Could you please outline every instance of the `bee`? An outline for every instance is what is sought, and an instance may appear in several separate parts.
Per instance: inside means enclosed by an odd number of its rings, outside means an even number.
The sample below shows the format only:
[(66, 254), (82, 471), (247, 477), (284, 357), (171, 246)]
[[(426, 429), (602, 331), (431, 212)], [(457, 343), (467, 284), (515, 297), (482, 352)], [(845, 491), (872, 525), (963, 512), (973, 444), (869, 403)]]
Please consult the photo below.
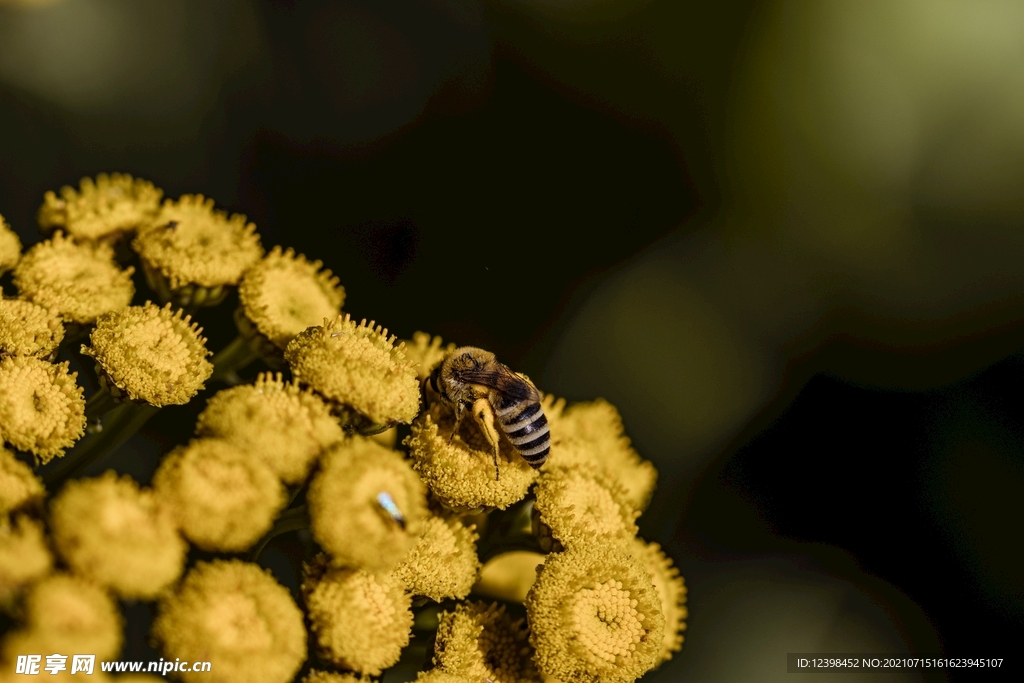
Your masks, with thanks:
[(551, 446), (548, 422), (540, 403), (541, 394), (525, 375), (514, 372), (496, 359), (493, 353), (474, 347), (461, 347), (452, 352), (434, 371), (427, 380), (427, 388), (455, 410), (456, 420), (450, 439), (456, 434), (468, 408), (493, 449), (496, 479), (498, 479), (499, 436), (494, 426), (495, 419), (518, 454), (533, 468), (539, 468), (546, 460)]

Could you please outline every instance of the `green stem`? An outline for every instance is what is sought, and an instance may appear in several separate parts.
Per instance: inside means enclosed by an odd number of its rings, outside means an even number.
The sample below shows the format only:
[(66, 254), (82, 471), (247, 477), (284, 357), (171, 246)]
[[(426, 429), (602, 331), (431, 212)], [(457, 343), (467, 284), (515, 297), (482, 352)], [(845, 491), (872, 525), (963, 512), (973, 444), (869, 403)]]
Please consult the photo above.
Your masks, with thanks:
[(285, 533), (307, 529), (310, 527), (310, 520), (307, 506), (304, 504), (285, 511), (275, 522), (273, 526), (260, 540), (249, 553), (249, 561), (257, 562), (261, 554), (269, 542), (274, 538)]
[(101, 429), (85, 436), (54, 468), (41, 474), (47, 487), (51, 488), (112, 452), (145, 424), (160, 409), (154, 406), (129, 403), (124, 403), (105, 414)]
[(258, 355), (251, 347), (247, 340), (242, 335), (238, 335), (235, 339), (215, 355), (212, 359), (214, 370), (210, 380), (219, 381), (227, 379), (257, 359)]
[(542, 552), (538, 541), (532, 532), (531, 516), (534, 502), (532, 498), (527, 498), (505, 510), (491, 513), (487, 527), (477, 546), (478, 555), (482, 564), (499, 555), (515, 550), (527, 550)]
[[(119, 404), (102, 383), (97, 390), (88, 400), (85, 407), (85, 414), (87, 422), (87, 426), (91, 428), (94, 424), (98, 424), (101, 418), (107, 413), (116, 408)], [(94, 431), (100, 431), (101, 427)]]

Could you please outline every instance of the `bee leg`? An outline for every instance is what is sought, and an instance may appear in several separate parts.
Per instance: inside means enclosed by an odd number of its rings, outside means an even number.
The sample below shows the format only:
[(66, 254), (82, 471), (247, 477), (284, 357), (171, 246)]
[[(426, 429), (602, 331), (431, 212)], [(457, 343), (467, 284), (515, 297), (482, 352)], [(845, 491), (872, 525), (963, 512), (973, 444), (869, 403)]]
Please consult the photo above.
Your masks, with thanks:
[(473, 416), (481, 428), (481, 430), (492, 447), (495, 467), (496, 480), (500, 479), (498, 467), (498, 459), (500, 448), (499, 436), (494, 425), (494, 414), (488, 399), (484, 398), (479, 398), (473, 404)]
[(456, 415), (456, 420), (448, 441), (449, 445), (453, 441), (454, 437), (458, 432), (462, 420), (465, 415), (466, 404), (462, 402), (458, 402), (455, 409)]

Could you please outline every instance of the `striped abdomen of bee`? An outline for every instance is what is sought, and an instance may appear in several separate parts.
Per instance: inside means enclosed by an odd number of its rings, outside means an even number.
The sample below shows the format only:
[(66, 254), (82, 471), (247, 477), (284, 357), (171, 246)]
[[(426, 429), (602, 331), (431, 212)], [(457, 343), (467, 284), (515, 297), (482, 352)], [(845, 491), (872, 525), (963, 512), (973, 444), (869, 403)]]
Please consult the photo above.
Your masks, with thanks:
[(536, 469), (542, 466), (546, 460), (550, 451), (551, 442), (548, 422), (540, 403), (535, 400), (521, 399), (493, 390), (488, 398), (500, 426), (519, 455), (532, 467)]

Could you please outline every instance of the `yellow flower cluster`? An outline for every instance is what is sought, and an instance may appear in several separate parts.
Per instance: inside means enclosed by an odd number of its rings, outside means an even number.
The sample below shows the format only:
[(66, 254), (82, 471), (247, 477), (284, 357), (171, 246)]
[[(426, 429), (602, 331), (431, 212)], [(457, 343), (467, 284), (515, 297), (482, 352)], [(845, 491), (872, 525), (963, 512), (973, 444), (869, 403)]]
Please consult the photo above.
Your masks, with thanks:
[(61, 187), (59, 198), (55, 192), (50, 191), (45, 194), (43, 204), (38, 213), (38, 223), (45, 232), (60, 229), (79, 239), (88, 240), (117, 239), (121, 234), (131, 233), (149, 223), (157, 215), (162, 192), (151, 183), (142, 179), (133, 179), (131, 175), (115, 173), (110, 175), (100, 173), (95, 180), (88, 177), (81, 179), (78, 191), (69, 186)]
[(173, 310), (169, 304), (162, 308), (148, 302), (143, 306), (127, 306), (99, 318), (90, 338), (91, 346), (83, 346), (81, 352), (95, 360), (107, 388), (116, 396), (156, 406), (187, 403), (204, 385), (214, 369), (207, 359), (206, 339), (201, 336), (202, 330), (180, 311)]
[[(167, 660), (211, 661), (211, 672), (176, 672), (183, 682), (348, 683), (379, 677), (412, 649), (432, 643), (432, 670), (419, 672), (419, 683), (616, 683), (636, 680), (680, 649), (687, 615), (685, 583), (659, 545), (638, 539), (636, 521), (651, 499), (657, 472), (632, 449), (617, 410), (604, 400), (571, 406), (546, 396), (540, 401), (552, 434), (549, 460), (535, 471), (499, 431), (496, 478), (493, 445), (475, 418), (456, 422), (454, 409), (424, 385), (456, 345), (420, 331), (403, 343), (381, 326), (340, 313), (346, 291), (322, 263), (277, 246), (265, 254), (254, 226), (241, 215), (229, 216), (200, 194), (162, 201), (163, 192), (145, 180), (112, 173), (46, 194), (37, 219), (47, 238), (21, 254), (21, 242), (0, 217), (0, 274), (9, 269), (19, 297), (0, 300), (0, 601), (16, 622), (0, 639), (0, 671), (23, 653), (79, 652), (114, 659), (122, 647), (124, 627), (117, 600), (155, 601), (159, 609), (150, 634)], [(194, 438), (176, 433), (148, 486), (114, 470), (90, 479), (74, 475), (122, 443), (161, 407), (188, 404), (210, 384), (218, 384), (195, 422)], [(237, 339), (213, 356), (191, 315), (201, 306), (215, 306), (238, 287)], [(296, 598), (257, 562), (276, 536), (298, 531), (297, 543), (271, 545), (275, 553), (303, 548)], [(156, 302), (135, 306), (132, 261), (141, 270)], [(94, 389), (88, 403), (73, 371), (88, 356), (81, 373)], [(258, 359), (279, 373), (246, 371)], [(313, 668), (303, 666), (310, 650), (318, 655)], [(138, 674), (116, 680), (155, 680)]]

